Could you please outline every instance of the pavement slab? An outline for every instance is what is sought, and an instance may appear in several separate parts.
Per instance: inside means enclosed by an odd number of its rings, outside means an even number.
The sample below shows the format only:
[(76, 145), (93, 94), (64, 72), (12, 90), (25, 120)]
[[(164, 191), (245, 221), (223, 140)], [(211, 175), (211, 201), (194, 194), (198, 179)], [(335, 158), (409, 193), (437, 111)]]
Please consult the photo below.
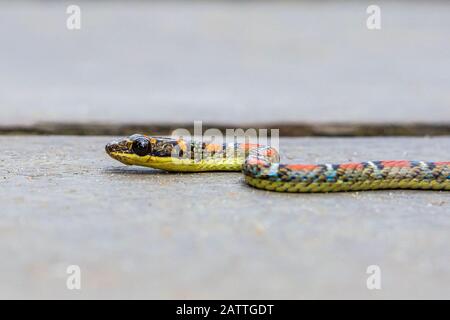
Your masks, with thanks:
[[(24, 136), (0, 136), (2, 150), (0, 157), (0, 298), (186, 298), (223, 299), (374, 298), (450, 298), (450, 250), (450, 198), (448, 192), (416, 191), (380, 191), (331, 194), (283, 194), (253, 189), (245, 184), (240, 173), (171, 174), (151, 169), (124, 166), (107, 157), (103, 146), (114, 137)], [(450, 160), (450, 137), (428, 138), (282, 138), (280, 147), (284, 162), (332, 162), (386, 159)], [(82, 273), (82, 290), (66, 289), (66, 270), (69, 265), (79, 265)], [(382, 290), (368, 290), (366, 285), (368, 265), (378, 265), (382, 272)]]

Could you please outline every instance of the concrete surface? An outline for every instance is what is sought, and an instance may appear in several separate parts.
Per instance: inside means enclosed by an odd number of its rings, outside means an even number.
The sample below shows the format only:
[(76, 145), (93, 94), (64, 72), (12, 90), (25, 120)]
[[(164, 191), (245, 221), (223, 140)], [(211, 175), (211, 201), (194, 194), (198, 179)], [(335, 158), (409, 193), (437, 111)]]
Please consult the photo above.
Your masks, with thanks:
[[(244, 184), (239, 173), (169, 174), (149, 169), (126, 167), (108, 158), (102, 148), (112, 137), (4, 137), (0, 138), (1, 151), (0, 157), (0, 298), (289, 298), (450, 298), (450, 193), (418, 191), (392, 191), (331, 194), (280, 194), (252, 189)], [(281, 149), (286, 161), (337, 161), (379, 159), (403, 159), (450, 160), (450, 137), (444, 138), (427, 138), (281, 139)], [(366, 268), (370, 265), (380, 265), (382, 272), (382, 291), (369, 291), (366, 287)], [(82, 273), (82, 291), (66, 290), (67, 265), (80, 265)]]
[(0, 1), (0, 38), (3, 46), (0, 52), (0, 125), (30, 124), (41, 121), (63, 122), (144, 123), (160, 124), (173, 122), (190, 123), (194, 120), (238, 124), (242, 122), (355, 122), (450, 122), (450, 41), (450, 1), (375, 1), (381, 7), (382, 30), (372, 32), (366, 28), (367, 8), (374, 1), (331, 1), (281, 2), (201, 1), (194, 3), (187, 1), (132, 2), (78, 1), (82, 14), (82, 28), (78, 31), (66, 30), (66, 7), (75, 1)]

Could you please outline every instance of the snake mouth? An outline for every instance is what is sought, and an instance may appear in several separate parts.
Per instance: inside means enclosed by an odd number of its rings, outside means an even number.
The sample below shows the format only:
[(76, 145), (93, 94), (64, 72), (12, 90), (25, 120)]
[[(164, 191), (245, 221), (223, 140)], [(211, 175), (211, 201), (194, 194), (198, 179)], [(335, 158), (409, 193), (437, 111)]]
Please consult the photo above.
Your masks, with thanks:
[(117, 141), (113, 141), (109, 143), (105, 146), (105, 150), (108, 155), (112, 158), (122, 163), (127, 165), (131, 165), (132, 164), (129, 158), (130, 155), (132, 155), (131, 145), (132, 143), (133, 142), (128, 139), (124, 139)]
[(130, 149), (131, 142), (126, 139), (122, 139), (124, 140), (117, 141), (113, 141), (109, 143), (105, 146), (105, 150), (108, 154), (119, 153), (131, 153), (131, 147)]

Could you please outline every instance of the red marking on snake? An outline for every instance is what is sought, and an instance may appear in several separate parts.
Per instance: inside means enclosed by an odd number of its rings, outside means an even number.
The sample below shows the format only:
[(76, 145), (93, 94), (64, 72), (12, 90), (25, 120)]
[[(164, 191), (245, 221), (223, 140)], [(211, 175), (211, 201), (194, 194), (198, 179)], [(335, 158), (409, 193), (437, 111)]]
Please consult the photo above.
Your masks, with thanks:
[(257, 144), (253, 144), (247, 143), (245, 144), (241, 144), (240, 147), (245, 150), (247, 150), (259, 147), (261, 145)]
[(384, 167), (410, 167), (411, 164), (410, 161), (383, 161), (381, 162)]
[(286, 168), (293, 170), (312, 170), (318, 167), (317, 165), (308, 165), (298, 164), (294, 164), (292, 165), (287, 165)]
[(361, 163), (344, 163), (339, 166), (339, 168), (346, 169), (363, 169), (364, 167), (365, 166)]
[(438, 166), (445, 165), (443, 166), (447, 165), (450, 165), (450, 162), (434, 162), (435, 165)]
[(267, 163), (267, 162), (256, 158), (252, 158), (248, 160), (247, 161), (246, 163), (250, 165), (266, 165)]

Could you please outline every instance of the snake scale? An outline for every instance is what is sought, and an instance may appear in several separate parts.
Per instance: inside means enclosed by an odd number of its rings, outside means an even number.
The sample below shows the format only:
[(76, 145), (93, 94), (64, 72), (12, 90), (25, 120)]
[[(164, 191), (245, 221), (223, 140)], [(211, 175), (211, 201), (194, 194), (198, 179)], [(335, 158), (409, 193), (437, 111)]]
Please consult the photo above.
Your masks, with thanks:
[(280, 164), (279, 154), (274, 148), (255, 144), (242, 143), (222, 144), (206, 143), (187, 140), (162, 137), (154, 137), (136, 134), (118, 141), (114, 141), (106, 145), (106, 152), (113, 158), (127, 165), (134, 165), (150, 167), (175, 172), (236, 171), (242, 171), (248, 184), (256, 188), (282, 192), (327, 192), (394, 189), (450, 190), (450, 162), (398, 161), (375, 161), (335, 164)]

